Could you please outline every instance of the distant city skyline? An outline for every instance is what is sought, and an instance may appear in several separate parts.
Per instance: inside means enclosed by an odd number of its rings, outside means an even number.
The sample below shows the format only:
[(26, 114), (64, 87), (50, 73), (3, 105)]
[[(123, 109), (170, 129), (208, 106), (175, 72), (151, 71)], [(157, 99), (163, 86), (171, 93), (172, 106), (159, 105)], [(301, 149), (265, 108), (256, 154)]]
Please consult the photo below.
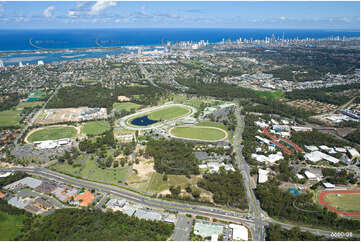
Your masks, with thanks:
[(129, 2), (105, 1), (89, 2), (85, 1), (75, 2), (50, 2), (0, 2), (0, 29), (84, 29), (107, 28), (248, 28), (271, 29), (317, 29), (360, 30), (360, 1), (346, 2), (227, 2)]

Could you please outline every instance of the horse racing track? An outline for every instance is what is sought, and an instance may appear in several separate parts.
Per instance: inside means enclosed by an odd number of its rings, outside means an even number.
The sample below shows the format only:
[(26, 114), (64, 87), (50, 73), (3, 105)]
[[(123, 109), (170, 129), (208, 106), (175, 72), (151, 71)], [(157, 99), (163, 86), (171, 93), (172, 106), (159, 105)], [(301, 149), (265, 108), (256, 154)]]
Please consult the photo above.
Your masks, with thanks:
[(360, 191), (358, 190), (334, 190), (330, 191), (324, 191), (320, 193), (318, 198), (321, 204), (326, 207), (330, 210), (338, 214), (346, 216), (360, 216)]

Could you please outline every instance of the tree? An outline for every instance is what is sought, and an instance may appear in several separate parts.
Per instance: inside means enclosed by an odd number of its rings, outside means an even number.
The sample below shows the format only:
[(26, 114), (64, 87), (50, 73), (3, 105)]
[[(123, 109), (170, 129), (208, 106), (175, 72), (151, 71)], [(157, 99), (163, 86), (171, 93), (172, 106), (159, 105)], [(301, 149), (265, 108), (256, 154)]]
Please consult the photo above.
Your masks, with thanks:
[(170, 193), (171, 191), (172, 195), (177, 196), (179, 195), (181, 191), (181, 187), (179, 186), (173, 187), (175, 186), (171, 186), (170, 189)]

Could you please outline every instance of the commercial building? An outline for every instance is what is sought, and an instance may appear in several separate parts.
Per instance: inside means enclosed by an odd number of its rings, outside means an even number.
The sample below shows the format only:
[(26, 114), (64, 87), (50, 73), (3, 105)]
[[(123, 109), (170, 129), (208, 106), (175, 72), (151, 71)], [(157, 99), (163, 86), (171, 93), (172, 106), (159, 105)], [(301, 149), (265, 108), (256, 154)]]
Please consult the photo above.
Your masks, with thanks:
[(245, 226), (233, 224), (230, 224), (229, 227), (233, 230), (232, 235), (232, 239), (235, 241), (240, 241), (240, 240), (244, 241), (248, 241), (248, 230)]
[(327, 189), (334, 189), (336, 186), (333, 184), (326, 182), (322, 184), (324, 185), (323, 186)]
[(125, 205), (127, 201), (124, 199), (118, 200), (120, 199), (111, 199), (106, 203), (106, 207), (111, 209), (114, 210), (121, 210)]
[(204, 238), (209, 237), (210, 237), (213, 235), (217, 235), (217, 237), (221, 234), (223, 233), (223, 226), (218, 224), (209, 223), (203, 222), (199, 222), (197, 221), (194, 226), (194, 234), (199, 235)]
[(270, 154), (268, 157), (264, 155), (252, 154), (251, 157), (259, 162), (264, 162), (272, 164), (279, 160), (285, 159), (284, 158), (281, 152), (277, 152), (276, 154)]
[[(90, 191), (86, 190), (84, 190), (86, 191), (82, 193), (75, 197), (75, 201), (76, 200), (80, 201), (80, 206), (88, 206), (92, 204), (92, 203), (95, 199), (95, 197)], [(72, 196), (75, 196), (73, 195), (69, 194)]]
[(299, 126), (291, 126), (291, 129), (296, 132), (311, 132), (312, 130), (313, 129), (309, 127)]
[(315, 174), (308, 171), (305, 171), (304, 173), (307, 178), (307, 179), (312, 180), (317, 180), (317, 176)]
[(10, 172), (0, 172), (0, 178), (4, 178), (9, 176), (13, 174)]
[(352, 159), (360, 158), (360, 155), (358, 151), (354, 148), (349, 147), (348, 146), (347, 151), (351, 158)]
[(158, 221), (162, 220), (162, 217), (160, 213), (152, 211), (148, 211), (140, 209), (137, 209), (134, 215), (135, 216), (141, 219), (152, 220), (158, 220)]
[(338, 163), (339, 161), (340, 160), (336, 158), (326, 154), (319, 151), (313, 151), (313, 152), (305, 154), (305, 159), (310, 161), (314, 163), (322, 160), (326, 160), (334, 164)]
[(264, 183), (268, 181), (268, 175), (269, 171), (265, 170), (259, 168), (258, 171), (258, 182), (259, 184)]
[(33, 189), (41, 185), (42, 181), (34, 178), (28, 177), (26, 177), (18, 181), (12, 183), (4, 187), (4, 189), (11, 190), (16, 189), (14, 188), (25, 187), (29, 187)]

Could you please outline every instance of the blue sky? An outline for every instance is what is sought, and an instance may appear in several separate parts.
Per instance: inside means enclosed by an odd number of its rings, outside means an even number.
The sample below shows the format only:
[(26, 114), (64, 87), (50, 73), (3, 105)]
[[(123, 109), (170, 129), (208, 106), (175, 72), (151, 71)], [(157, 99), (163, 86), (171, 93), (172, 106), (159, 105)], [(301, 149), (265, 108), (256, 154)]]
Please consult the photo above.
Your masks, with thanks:
[(80, 2), (4, 2), (0, 1), (0, 29), (56, 29), (61, 28), (65, 29), (72, 28), (114, 28), (183, 27), (211, 27), (277, 29), (335, 29), (360, 30), (360, 5), (359, 1), (349, 2), (118, 2), (114, 1)]

